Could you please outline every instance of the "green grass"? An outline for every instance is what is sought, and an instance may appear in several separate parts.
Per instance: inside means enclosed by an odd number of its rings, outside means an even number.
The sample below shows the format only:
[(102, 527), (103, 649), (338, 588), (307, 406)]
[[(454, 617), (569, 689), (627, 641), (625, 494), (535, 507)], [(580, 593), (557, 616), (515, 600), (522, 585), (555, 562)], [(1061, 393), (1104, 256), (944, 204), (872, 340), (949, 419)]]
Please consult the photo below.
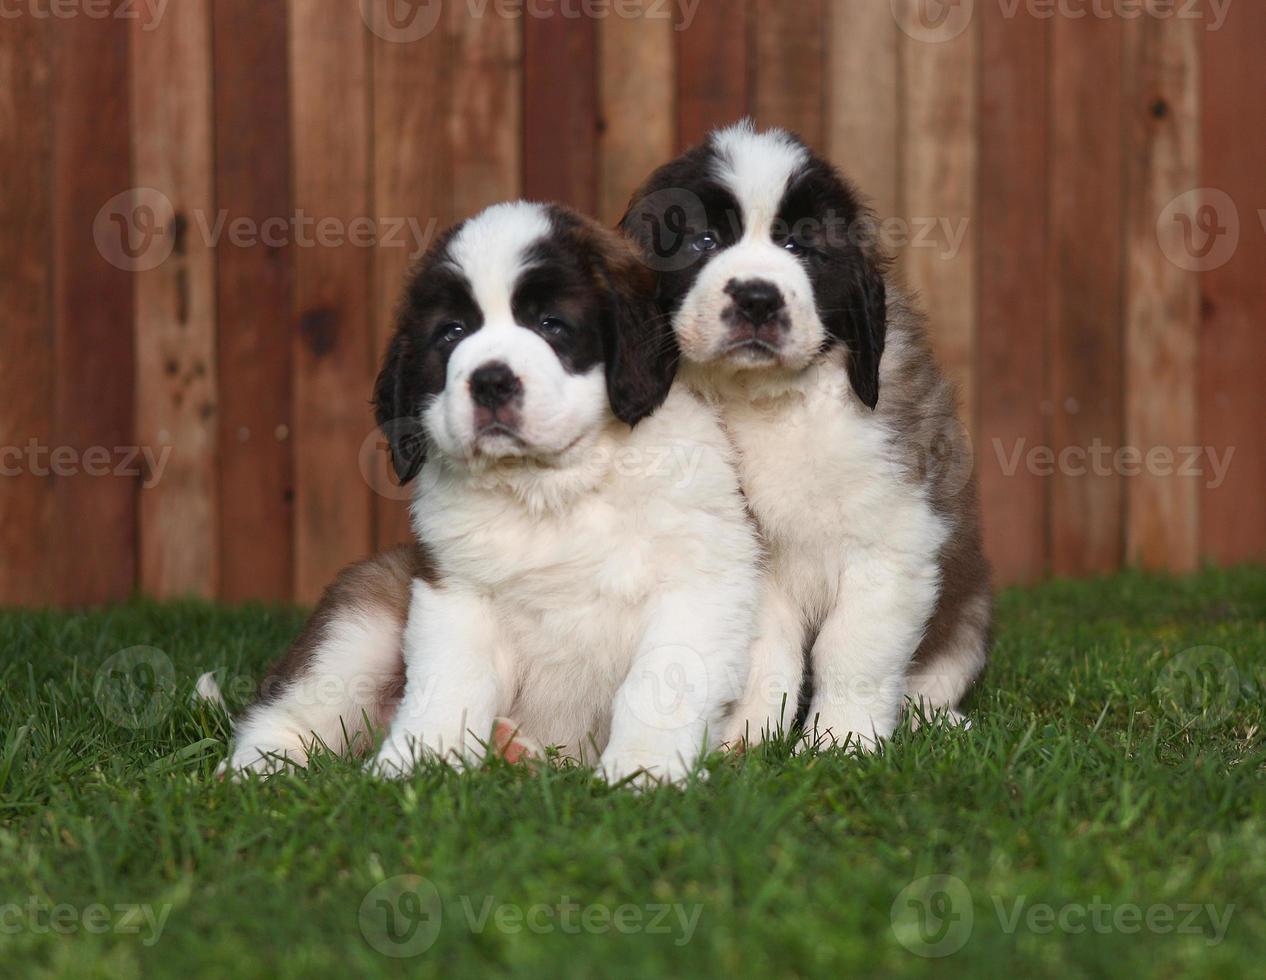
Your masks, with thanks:
[[(712, 758), (707, 779), (684, 790), (614, 791), (578, 768), (492, 769), (461, 775), (437, 766), (397, 785), (370, 782), (352, 762), (324, 756), (308, 772), (233, 785), (212, 778), (229, 732), (221, 715), (185, 701), (194, 676), (216, 666), (230, 683), (252, 678), (301, 626), (300, 611), (141, 602), (87, 614), (0, 612), (0, 967), (6, 976), (94, 977), (535, 976), (1257, 976), (1266, 957), (1266, 793), (1263, 691), (1266, 687), (1266, 569), (1247, 568), (1174, 579), (1133, 574), (1087, 583), (1058, 583), (1000, 596), (995, 660), (969, 706), (973, 730), (904, 732), (879, 755), (858, 759), (836, 753), (790, 758), (785, 746), (769, 746), (744, 759)], [(173, 663), (179, 698), (126, 725), (103, 666), (122, 649), (155, 646)], [(115, 906), (138, 906), (164, 918), (160, 931), (133, 914)], [(404, 953), (435, 938), (413, 958), (388, 957), (375, 947)], [(402, 946), (382, 932), (392, 909)]]

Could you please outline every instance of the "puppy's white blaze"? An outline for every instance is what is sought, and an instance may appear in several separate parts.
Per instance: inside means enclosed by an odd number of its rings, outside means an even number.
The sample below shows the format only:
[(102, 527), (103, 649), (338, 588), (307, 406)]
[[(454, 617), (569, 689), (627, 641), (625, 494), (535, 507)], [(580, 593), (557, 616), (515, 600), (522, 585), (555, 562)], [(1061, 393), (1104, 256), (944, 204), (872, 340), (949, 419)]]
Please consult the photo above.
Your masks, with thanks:
[(491, 207), (466, 223), (451, 242), (449, 248), (453, 263), (470, 283), (474, 299), (482, 311), (488, 324), (513, 324), (511, 301), (513, 286), (523, 272), (528, 251), (536, 243), (551, 233), (551, 225), (547, 214), (540, 205), (522, 201), (501, 204)]
[[(531, 249), (554, 232), (545, 207), (525, 201), (495, 205), (466, 223), (450, 244), (451, 264), (466, 278), (484, 321), (477, 331), (457, 346), (448, 363), (445, 391), (424, 411), (424, 421), (440, 449), (452, 456), (471, 458), (478, 452), (494, 456), (552, 455), (573, 444), (602, 420), (606, 404), (605, 378), (599, 368), (575, 376), (566, 371), (548, 342), (516, 321), (512, 309), (515, 286), (529, 266)], [(496, 361), (507, 365), (524, 386), (518, 436), (522, 444), (502, 435), (481, 440), (475, 428), (475, 407), (468, 388), (470, 376), (479, 368)]]
[(714, 176), (730, 188), (743, 210), (745, 241), (766, 241), (784, 195), (793, 175), (809, 162), (809, 155), (786, 132), (776, 129), (758, 133), (750, 120), (745, 120), (715, 134), (714, 143), (717, 152)]

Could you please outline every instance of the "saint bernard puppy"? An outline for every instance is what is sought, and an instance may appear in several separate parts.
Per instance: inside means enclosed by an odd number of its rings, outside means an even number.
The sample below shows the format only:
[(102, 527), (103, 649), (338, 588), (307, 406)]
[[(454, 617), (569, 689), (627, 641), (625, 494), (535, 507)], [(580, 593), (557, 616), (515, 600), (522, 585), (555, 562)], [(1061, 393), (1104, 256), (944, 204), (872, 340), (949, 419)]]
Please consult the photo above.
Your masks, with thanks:
[(525, 741), (559, 747), (617, 780), (635, 774), (674, 781), (685, 776), (702, 751), (719, 743), (725, 712), (743, 691), (759, 603), (759, 546), (739, 488), (731, 448), (714, 411), (672, 380), (675, 368), (671, 327), (653, 305), (654, 276), (622, 237), (558, 206), (515, 203), (494, 206), (447, 233), (424, 257), (408, 285), (375, 394), (376, 414), (401, 482), (415, 482), (411, 516), (417, 542), (352, 568), (328, 591), (304, 634), (274, 670), (238, 725), (230, 768), (270, 770), (287, 761), (302, 764), (315, 737), (343, 751), (364, 748), (372, 727), (389, 731), (370, 768), (380, 775), (400, 776), (424, 756), (472, 765), (505, 740), (497, 720), (510, 715)]
[(954, 709), (987, 661), (992, 605), (988, 569), (982, 554), (971, 447), (956, 415), (955, 392), (933, 363), (924, 318), (886, 274), (886, 262), (874, 241), (873, 220), (846, 180), (790, 133), (758, 130), (746, 122), (713, 133), (703, 144), (657, 170), (636, 194), (622, 225), (659, 273), (658, 302), (674, 326), (683, 382), (717, 408), (739, 457), (740, 481), (768, 549), (769, 567), (750, 682), (727, 731), (728, 740), (752, 739), (793, 722), (808, 660), (812, 689), (805, 718), (811, 741), (869, 747), (892, 733), (908, 700), (923, 706), (918, 715), (959, 718)]

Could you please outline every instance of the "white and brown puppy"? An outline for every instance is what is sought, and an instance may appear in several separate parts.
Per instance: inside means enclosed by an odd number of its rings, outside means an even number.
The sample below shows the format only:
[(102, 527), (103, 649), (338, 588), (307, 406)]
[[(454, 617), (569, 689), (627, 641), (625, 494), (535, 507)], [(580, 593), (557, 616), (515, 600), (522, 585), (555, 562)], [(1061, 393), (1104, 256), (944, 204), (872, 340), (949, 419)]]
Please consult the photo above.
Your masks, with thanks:
[[(653, 307), (654, 278), (625, 239), (559, 207), (515, 202), (491, 208), (448, 233), (424, 258), (409, 285), (376, 391), (376, 411), (402, 482), (417, 480), (411, 517), (419, 546), (355, 569), (318, 611), (319, 636), (291, 660), (289, 681), (249, 711), (239, 727), (233, 767), (251, 767), (270, 752), (300, 757), (314, 734), (346, 746), (344, 731), (389, 723), (390, 731), (372, 764), (378, 774), (399, 775), (425, 755), (472, 763), (481, 757), (498, 717), (512, 716), (526, 738), (600, 765), (610, 779), (644, 770), (654, 777), (680, 779), (703, 750), (719, 742), (725, 710), (738, 698), (746, 679), (759, 599), (758, 544), (739, 489), (730, 446), (714, 412), (682, 387), (674, 389), (671, 327)], [(325, 677), (362, 673), (372, 665), (371, 699), (352, 697), (320, 716), (288, 697)], [(405, 581), (408, 587), (402, 678), (390, 651), (403, 614)]]
[(890, 282), (867, 212), (848, 183), (796, 138), (780, 130), (758, 132), (747, 122), (713, 133), (705, 143), (658, 170), (636, 195), (623, 224), (660, 271), (658, 300), (674, 324), (683, 382), (717, 406), (739, 455), (741, 483), (768, 547), (770, 567), (750, 682), (727, 735), (733, 740), (792, 723), (808, 654), (813, 684), (806, 722), (818, 737), (868, 746), (893, 732), (907, 698), (951, 713), (986, 663), (992, 596), (982, 553), (970, 447), (956, 417), (955, 393), (933, 363), (923, 318)]

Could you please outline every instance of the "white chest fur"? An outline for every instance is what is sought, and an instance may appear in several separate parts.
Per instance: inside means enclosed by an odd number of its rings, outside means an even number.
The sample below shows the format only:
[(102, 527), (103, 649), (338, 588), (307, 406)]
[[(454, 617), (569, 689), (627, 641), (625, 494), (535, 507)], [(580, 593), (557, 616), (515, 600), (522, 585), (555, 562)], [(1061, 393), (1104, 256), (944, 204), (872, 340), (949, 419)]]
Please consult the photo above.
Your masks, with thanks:
[[(428, 464), (414, 508), (414, 528), (434, 560), (441, 580), (436, 587), (418, 586), (409, 631), (420, 608), (435, 606), (434, 617), (449, 616), (447, 594), (464, 593), (471, 615), (485, 615), (499, 686), (510, 695), (503, 708), (532, 738), (586, 758), (609, 738), (615, 695), (656, 622), (664, 596), (718, 587), (736, 597), (733, 634), (718, 639), (728, 649), (707, 652), (737, 661), (747, 656), (757, 595), (757, 545), (740, 496), (731, 450), (714, 413), (685, 391), (676, 391), (657, 414), (632, 430), (613, 422), (562, 469), (475, 478), (437, 461)], [(434, 642), (435, 623), (415, 623), (425, 642)]]

